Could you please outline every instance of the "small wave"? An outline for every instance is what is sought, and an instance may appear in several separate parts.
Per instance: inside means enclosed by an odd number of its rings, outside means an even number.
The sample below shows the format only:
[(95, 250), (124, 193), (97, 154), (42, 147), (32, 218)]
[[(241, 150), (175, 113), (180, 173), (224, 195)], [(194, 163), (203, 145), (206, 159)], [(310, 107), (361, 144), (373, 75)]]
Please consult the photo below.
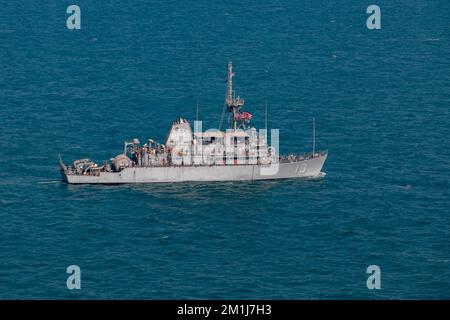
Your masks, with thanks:
[(59, 183), (62, 181), (60, 180), (51, 180), (47, 181), (42, 181), (36, 182), (39, 184), (54, 184)]
[(413, 187), (409, 184), (405, 184), (407, 185), (401, 185), (395, 186), (398, 188), (405, 190), (409, 190)]
[(426, 260), (432, 262), (436, 262), (449, 263), (450, 261), (450, 259), (428, 259)]
[(25, 203), (29, 201), (29, 199), (25, 198), (21, 199), (16, 199), (10, 200), (0, 199), (0, 204), (3, 205), (10, 205), (21, 204)]

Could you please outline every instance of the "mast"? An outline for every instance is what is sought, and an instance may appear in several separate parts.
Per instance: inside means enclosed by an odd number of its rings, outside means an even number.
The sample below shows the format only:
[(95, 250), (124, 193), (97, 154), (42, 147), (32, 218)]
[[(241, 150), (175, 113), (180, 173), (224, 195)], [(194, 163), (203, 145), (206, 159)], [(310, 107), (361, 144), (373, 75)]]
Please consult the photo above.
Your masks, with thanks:
[(234, 75), (234, 74), (232, 70), (232, 62), (230, 61), (228, 65), (228, 76), (227, 87), (226, 102), (227, 106), (231, 106), (233, 103), (233, 84), (232, 79)]
[(240, 113), (240, 109), (244, 104), (244, 100), (239, 97), (235, 97), (233, 89), (233, 78), (235, 74), (233, 72), (232, 62), (230, 61), (228, 65), (228, 74), (227, 89), (225, 103), (227, 105), (228, 111), (232, 113), (232, 123), (231, 127), (235, 130), (237, 129), (237, 123), (239, 120)]

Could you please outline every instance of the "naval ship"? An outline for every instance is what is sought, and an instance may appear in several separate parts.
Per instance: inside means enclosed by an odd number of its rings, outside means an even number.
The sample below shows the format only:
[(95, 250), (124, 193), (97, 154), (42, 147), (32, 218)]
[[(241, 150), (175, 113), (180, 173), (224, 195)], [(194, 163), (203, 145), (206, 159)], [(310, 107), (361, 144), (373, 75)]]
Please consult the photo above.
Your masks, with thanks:
[(245, 181), (296, 178), (312, 179), (324, 177), (325, 173), (321, 171), (327, 156), (327, 151), (315, 151), (315, 132), (313, 128), (313, 147), (311, 152), (301, 154), (297, 153), (280, 156), (278, 152), (278, 130), (271, 130), (271, 144), (268, 143), (267, 119), (265, 129), (257, 130), (249, 125), (253, 115), (243, 110), (244, 100), (233, 91), (233, 66), (231, 61), (228, 66), (228, 76), (226, 94), (221, 119), (222, 123), (225, 110), (228, 111), (228, 126), (227, 130), (213, 129), (202, 131), (202, 121), (194, 121), (194, 131), (186, 119), (180, 118), (171, 124), (164, 145), (152, 139), (143, 144), (136, 137), (130, 142), (124, 142), (123, 152), (100, 165), (87, 158), (74, 161), (72, 165), (65, 165), (60, 156), (60, 169), (62, 180), (70, 184), (105, 184), (175, 182), (200, 181)]

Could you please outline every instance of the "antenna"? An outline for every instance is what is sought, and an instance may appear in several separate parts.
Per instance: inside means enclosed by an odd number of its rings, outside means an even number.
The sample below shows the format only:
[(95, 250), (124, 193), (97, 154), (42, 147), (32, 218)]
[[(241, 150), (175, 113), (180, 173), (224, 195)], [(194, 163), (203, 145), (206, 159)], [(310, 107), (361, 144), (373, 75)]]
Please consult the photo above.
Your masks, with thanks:
[(312, 121), (313, 119), (313, 149), (312, 154), (313, 152), (313, 157), (314, 159), (315, 149), (315, 117), (313, 117)]
[(196, 103), (196, 119), (198, 122), (199, 118), (199, 100), (197, 96)]
[(265, 127), (266, 131), (268, 127), (268, 121), (267, 106), (267, 98), (265, 101)]
[(223, 121), (224, 119), (225, 111), (227, 107), (226, 102), (225, 100), (224, 102), (221, 115), (219, 123), (219, 131), (221, 130)]

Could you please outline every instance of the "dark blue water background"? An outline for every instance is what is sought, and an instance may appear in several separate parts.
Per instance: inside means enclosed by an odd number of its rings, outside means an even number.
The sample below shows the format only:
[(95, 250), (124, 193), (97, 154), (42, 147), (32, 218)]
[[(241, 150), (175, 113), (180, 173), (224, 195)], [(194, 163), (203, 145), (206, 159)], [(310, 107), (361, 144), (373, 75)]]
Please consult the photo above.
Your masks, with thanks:
[[(373, 1), (215, 1), (203, 0), (191, 1), (5, 1), (1, 3), (0, 18), (0, 298), (289, 298), (450, 298), (450, 147), (449, 142), (450, 70), (450, 3), (446, 1), (375, 1), (382, 9), (382, 30), (371, 31), (366, 28), (366, 9)], [(236, 89), (246, 100), (246, 110), (254, 114), (253, 125), (264, 126), (264, 100), (269, 104), (269, 126), (280, 129), (282, 153), (310, 151), (311, 147), (311, 117), (317, 118), (317, 149), (329, 149), (325, 180), (229, 183), (103, 186), (70, 186), (59, 182), (58, 153), (67, 161), (88, 156), (99, 162), (121, 153), (123, 141), (133, 138), (163, 140), (172, 120), (180, 116), (194, 120), (197, 97), (205, 128), (218, 126), (225, 91), (227, 62), (232, 58), (236, 73)], [(82, 29), (70, 31), (66, 29), (66, 6), (75, 3), (82, 8)], [(381, 266), (382, 290), (369, 291), (366, 286), (366, 267), (372, 264)], [(82, 290), (66, 290), (67, 265), (78, 264), (82, 271)]]

